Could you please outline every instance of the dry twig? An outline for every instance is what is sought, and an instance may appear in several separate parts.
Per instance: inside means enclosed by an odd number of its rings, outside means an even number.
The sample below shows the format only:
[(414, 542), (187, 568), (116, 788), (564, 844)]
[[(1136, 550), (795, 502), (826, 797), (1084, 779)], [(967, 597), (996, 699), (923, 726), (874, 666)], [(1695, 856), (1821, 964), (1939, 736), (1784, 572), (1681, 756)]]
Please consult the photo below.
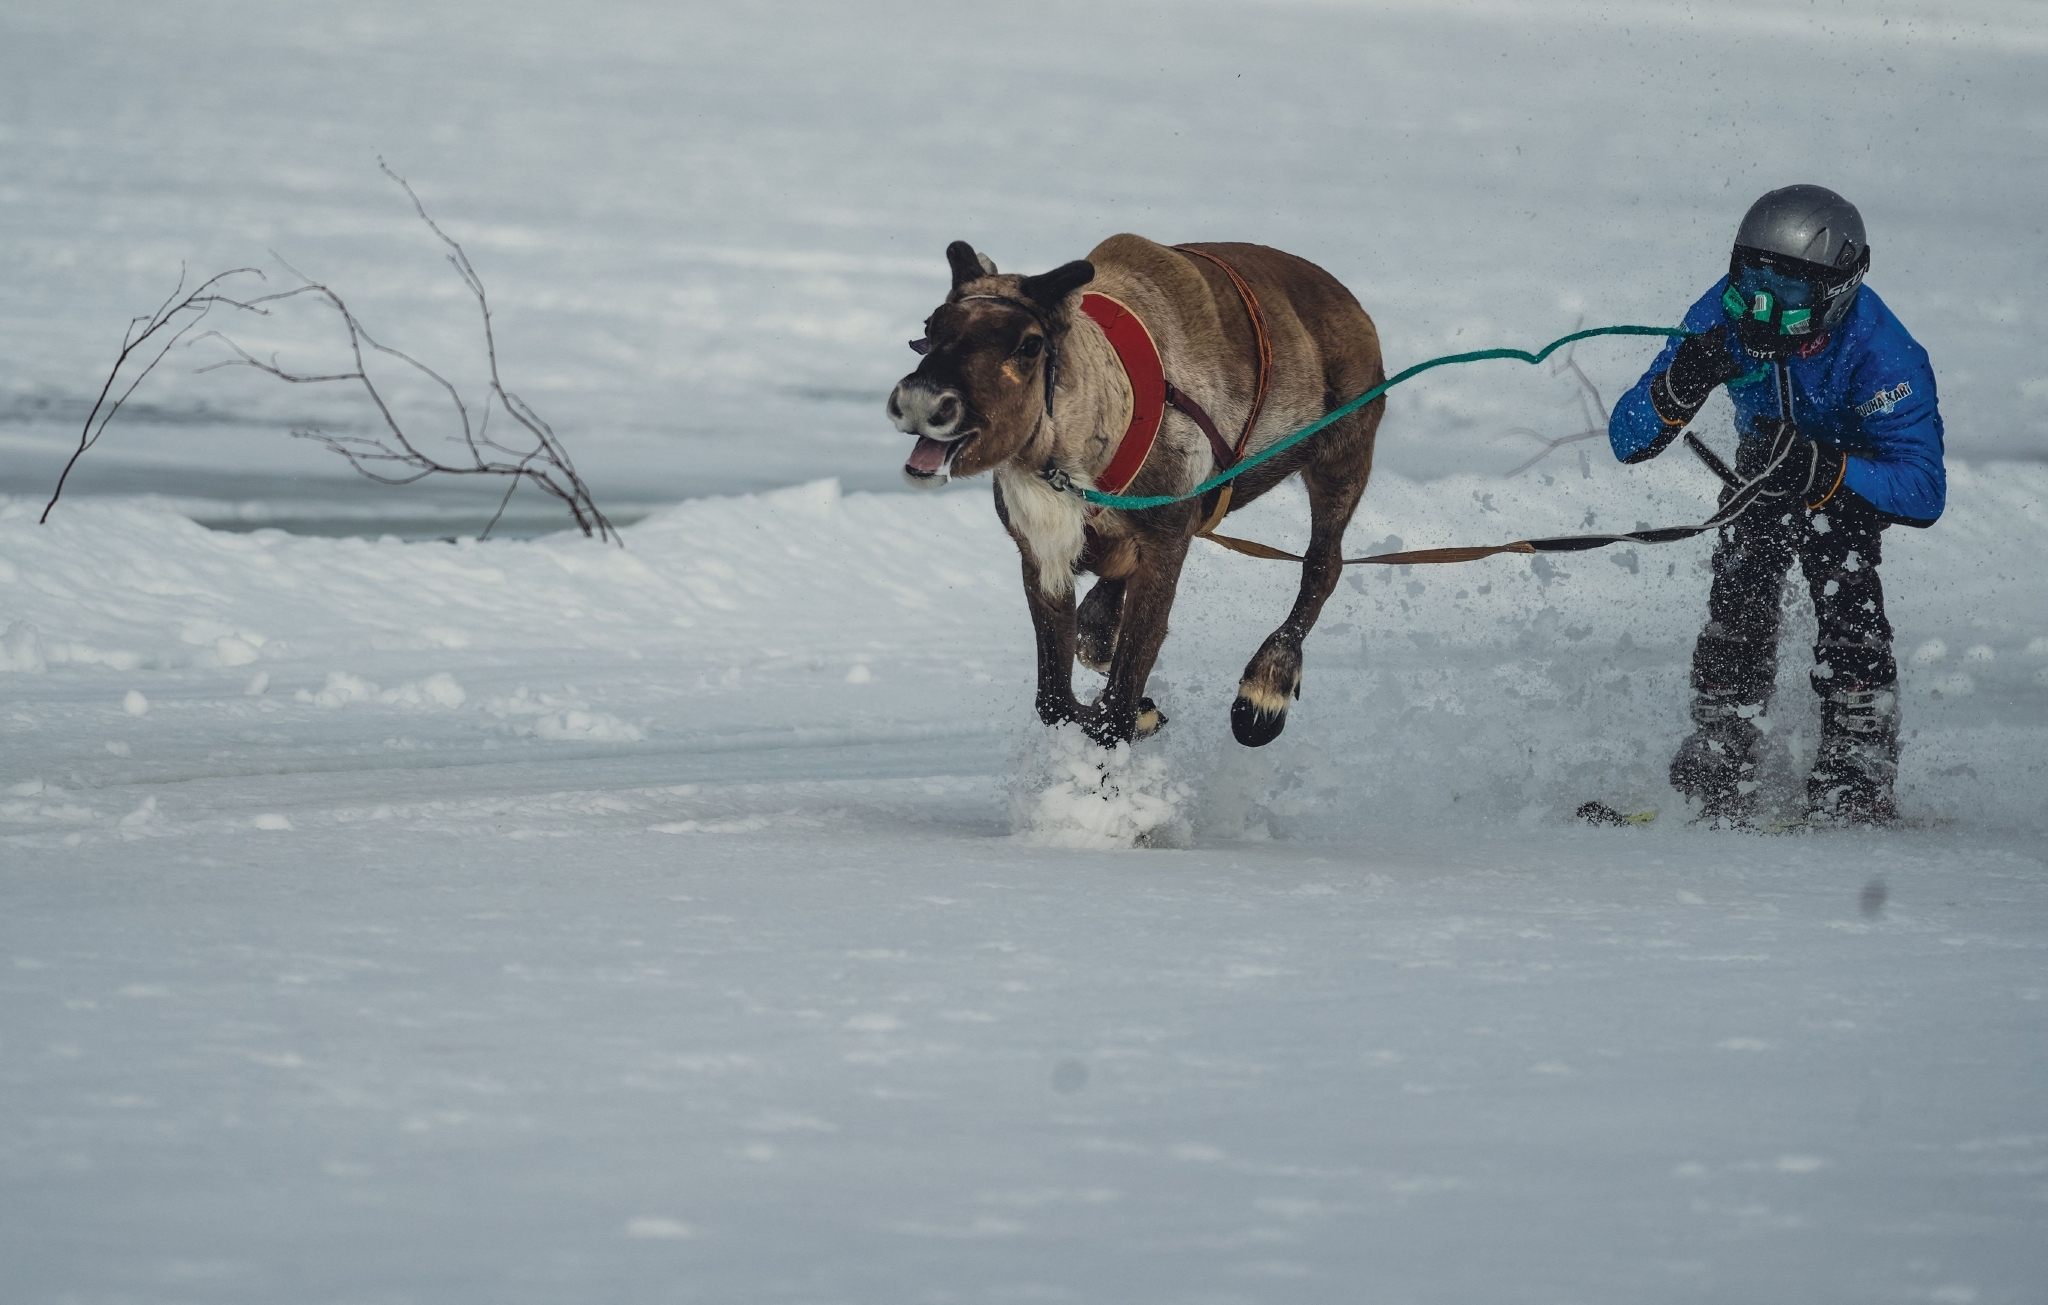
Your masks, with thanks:
[[(217, 293), (215, 288), (230, 277), (245, 274), (264, 275), (255, 268), (238, 268), (212, 277), (182, 298), (187, 276), (182, 266), (178, 285), (153, 314), (132, 317), (113, 365), (85, 420), (77, 449), (70, 456), (38, 521), (45, 524), (78, 460), (95, 444), (129, 397), (165, 355), (218, 304), (261, 312), (255, 305)], [(163, 331), (175, 324), (175, 328), (115, 397), (115, 388), (132, 358)]]
[[(380, 158), (379, 167), (407, 194), (418, 216), (447, 248), (446, 258), (475, 300), (480, 314), (489, 373), (489, 392), (475, 421), (457, 387), (418, 359), (373, 337), (337, 292), (277, 260), (302, 281), (301, 286), (254, 301), (251, 306), (309, 295), (323, 302), (337, 314), (347, 330), (353, 369), (329, 374), (298, 373), (285, 369), (274, 359), (258, 359), (220, 332), (208, 332), (238, 356), (200, 370), (244, 365), (292, 384), (359, 383), (378, 411), (384, 435), (337, 435), (315, 428), (293, 429), (293, 437), (312, 440), (345, 458), (356, 471), (379, 483), (404, 486), (432, 474), (504, 476), (511, 479), (504, 497), (481, 536), (489, 536), (521, 483), (529, 484), (563, 503), (585, 536), (623, 544), (617, 531), (596, 505), (554, 429), (501, 380), (489, 301), (483, 284), (460, 245), (433, 220), (412, 188)], [(444, 392), (460, 424), (458, 441), (468, 459), (447, 462), (423, 449), (406, 433), (367, 367), (364, 348), (412, 368)], [(503, 443), (488, 429), (494, 404), (531, 439), (531, 447)]]
[(1607, 436), (1610, 412), (1598, 389), (1575, 360), (1576, 342), (1551, 365), (1551, 375), (1556, 376), (1569, 372), (1577, 381), (1579, 388), (1578, 398), (1586, 427), (1575, 433), (1558, 437), (1547, 437), (1531, 427), (1515, 427), (1504, 433), (1511, 435), (1525, 435), (1540, 441), (1544, 447), (1505, 475), (1509, 478), (1522, 474), (1553, 452), (1566, 445)]

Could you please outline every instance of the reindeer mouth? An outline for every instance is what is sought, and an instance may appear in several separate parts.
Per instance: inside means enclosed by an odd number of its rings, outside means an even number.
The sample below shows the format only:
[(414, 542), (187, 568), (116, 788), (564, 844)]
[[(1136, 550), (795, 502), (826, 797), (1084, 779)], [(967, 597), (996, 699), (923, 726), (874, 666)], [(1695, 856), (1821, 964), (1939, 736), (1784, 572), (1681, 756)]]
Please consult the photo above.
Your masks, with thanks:
[(950, 476), (950, 467), (960, 452), (975, 436), (975, 431), (947, 441), (942, 441), (923, 436), (919, 437), (904, 465), (904, 471), (907, 476), (921, 480), (944, 480)]

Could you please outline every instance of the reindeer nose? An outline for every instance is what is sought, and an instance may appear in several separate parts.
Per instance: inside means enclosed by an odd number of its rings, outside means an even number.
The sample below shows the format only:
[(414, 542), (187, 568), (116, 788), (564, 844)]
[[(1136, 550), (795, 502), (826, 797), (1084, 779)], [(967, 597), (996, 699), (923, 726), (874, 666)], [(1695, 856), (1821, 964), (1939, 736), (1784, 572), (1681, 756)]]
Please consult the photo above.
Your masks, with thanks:
[(912, 379), (899, 384), (891, 394), (886, 407), (888, 415), (897, 428), (907, 434), (944, 441), (953, 439), (964, 417), (964, 400), (958, 391), (949, 388), (935, 390)]

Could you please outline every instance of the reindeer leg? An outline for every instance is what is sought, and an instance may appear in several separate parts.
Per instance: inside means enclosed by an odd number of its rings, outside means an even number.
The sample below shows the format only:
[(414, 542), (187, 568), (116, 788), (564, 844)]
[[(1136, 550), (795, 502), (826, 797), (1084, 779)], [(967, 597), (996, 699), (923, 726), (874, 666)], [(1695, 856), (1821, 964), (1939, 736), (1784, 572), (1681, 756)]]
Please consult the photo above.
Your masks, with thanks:
[(1363, 456), (1344, 458), (1336, 468), (1315, 462), (1302, 470), (1310, 500), (1312, 528), (1296, 600), (1287, 618), (1268, 638), (1247, 665), (1231, 710), (1232, 732), (1241, 745), (1260, 748), (1279, 736), (1284, 728), (1291, 698), (1299, 698), (1303, 642), (1341, 576), (1343, 538), (1369, 477), (1372, 446), (1369, 432), (1362, 445)]
[(1168, 620), (1191, 536), (1183, 529), (1146, 534), (1139, 546), (1136, 568), (1124, 578), (1121, 612), (1108, 672), (1108, 683), (1083, 722), (1090, 736), (1105, 747), (1154, 733), (1165, 721), (1143, 691), (1168, 631)]
[[(1010, 530), (1020, 554), (1023, 589), (1035, 632), (1037, 659), (1037, 690), (1034, 704), (1042, 722), (1049, 726), (1083, 718), (1085, 711), (1072, 692), (1072, 671), (1076, 642), (1076, 606), (1071, 584), (1057, 597), (1047, 594), (1041, 580), (1041, 568), (1024, 537)], [(999, 518), (1008, 531), (1011, 523), (999, 481), (993, 495)]]
[(1023, 585), (1036, 636), (1037, 658), (1037, 688), (1035, 707), (1042, 721), (1049, 726), (1083, 718), (1087, 714), (1073, 694), (1072, 677), (1076, 639), (1076, 606), (1071, 588), (1058, 598), (1047, 595), (1040, 582), (1040, 571), (1035, 559), (1025, 548), (1022, 559)]
[(1083, 666), (1106, 675), (1113, 656), (1126, 585), (1124, 577), (1103, 577), (1081, 601), (1077, 615), (1077, 658)]

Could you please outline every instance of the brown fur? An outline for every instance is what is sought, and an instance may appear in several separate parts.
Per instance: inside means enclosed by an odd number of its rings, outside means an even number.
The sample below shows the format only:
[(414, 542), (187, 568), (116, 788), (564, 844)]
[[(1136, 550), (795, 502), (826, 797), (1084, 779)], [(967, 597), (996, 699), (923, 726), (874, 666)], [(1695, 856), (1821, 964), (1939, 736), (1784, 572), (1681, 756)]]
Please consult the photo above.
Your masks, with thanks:
[[(1072, 264), (1038, 279), (999, 274), (961, 241), (948, 250), (955, 286), (928, 326), (933, 351), (906, 382), (953, 386), (966, 404), (963, 443), (951, 463), (954, 476), (995, 471), (997, 511), (1019, 547), (1038, 648), (1037, 710), (1047, 724), (1076, 719), (1104, 744), (1133, 737), (1150, 705), (1142, 693), (1161, 645), (1184, 558), (1207, 507), (1198, 500), (1133, 513), (1106, 509), (1087, 522), (1097, 537), (1092, 557), (1080, 556), (1080, 500), (1056, 494), (1038, 476), (1049, 465), (1088, 485), (1106, 469), (1130, 420), (1133, 398), (1121, 367), (1100, 328), (1077, 308), (1080, 289), (1034, 301), (1082, 274)], [(1257, 355), (1251, 325), (1236, 289), (1216, 266), (1132, 234), (1105, 239), (1089, 256), (1094, 278), (1083, 286), (1129, 305), (1154, 333), (1171, 383), (1197, 400), (1230, 437), (1240, 431), (1255, 388)], [(1274, 356), (1268, 395), (1246, 451), (1253, 454), (1384, 379), (1374, 323), (1341, 284), (1311, 262), (1261, 245), (1202, 245), (1233, 265), (1259, 296)], [(1301, 682), (1301, 646), (1341, 572), (1341, 539), (1367, 482), (1382, 402), (1375, 402), (1235, 481), (1233, 512), (1291, 475), (1302, 474), (1311, 498), (1312, 531), (1294, 607), (1247, 666), (1231, 719), (1238, 739), (1254, 747), (1278, 735)], [(1189, 417), (1169, 408), (1152, 453), (1126, 494), (1183, 494), (1216, 470), (1207, 438)], [(1072, 694), (1071, 667), (1077, 657), (1109, 676), (1097, 702), (1083, 707)], [(1044, 352), (1025, 356), (1048, 327), (1059, 348), (1058, 381), (1049, 418), (1044, 410)], [(1070, 575), (1082, 567), (1103, 576), (1077, 611)]]

